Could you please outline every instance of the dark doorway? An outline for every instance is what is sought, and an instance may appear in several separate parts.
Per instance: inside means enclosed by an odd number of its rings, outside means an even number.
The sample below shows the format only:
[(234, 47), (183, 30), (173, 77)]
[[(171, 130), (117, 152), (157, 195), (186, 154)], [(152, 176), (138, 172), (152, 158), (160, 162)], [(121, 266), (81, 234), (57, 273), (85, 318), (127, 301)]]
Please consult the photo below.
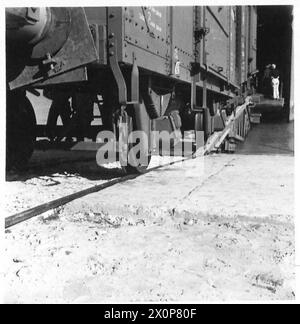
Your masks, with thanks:
[(280, 79), (283, 84), (283, 92), (282, 94), (287, 104), (290, 102), (291, 88), (292, 52), (292, 41), (293, 33), (292, 29), (293, 15), (293, 6), (258, 6), (258, 24), (257, 47), (258, 50), (257, 55), (257, 65), (260, 72), (263, 73), (265, 65), (275, 63), (280, 73)]

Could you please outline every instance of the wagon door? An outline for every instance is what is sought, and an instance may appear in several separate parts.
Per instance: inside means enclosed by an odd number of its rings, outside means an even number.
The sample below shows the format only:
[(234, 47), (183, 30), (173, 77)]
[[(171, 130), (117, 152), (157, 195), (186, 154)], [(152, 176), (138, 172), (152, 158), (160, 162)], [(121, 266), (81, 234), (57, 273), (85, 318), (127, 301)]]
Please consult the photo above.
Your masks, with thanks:
[[(225, 78), (229, 78), (229, 40), (230, 34), (229, 27), (229, 12), (230, 8), (225, 6), (221, 6), (215, 7), (211, 6), (207, 6), (204, 10), (204, 17), (205, 27), (209, 28), (209, 32), (206, 38), (205, 46), (206, 58), (206, 63), (210, 72), (217, 73), (220, 77)], [(205, 64), (204, 60), (203, 64)]]
[(182, 80), (190, 82), (190, 65), (194, 60), (194, 49), (193, 35), (194, 13), (194, 7), (191, 6), (187, 7), (182, 6), (176, 7), (170, 7), (170, 31), (171, 53), (171, 58), (170, 65), (171, 75), (178, 77)]

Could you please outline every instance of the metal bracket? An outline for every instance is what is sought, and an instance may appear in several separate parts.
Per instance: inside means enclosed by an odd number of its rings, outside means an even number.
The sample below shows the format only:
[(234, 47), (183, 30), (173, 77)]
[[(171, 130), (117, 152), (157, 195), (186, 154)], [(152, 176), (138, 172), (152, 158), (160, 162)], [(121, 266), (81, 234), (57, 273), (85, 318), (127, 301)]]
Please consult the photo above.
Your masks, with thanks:
[(192, 80), (191, 85), (191, 108), (193, 112), (195, 110), (196, 102), (196, 80), (195, 76), (193, 76), (191, 82)]
[(55, 58), (52, 57), (50, 53), (47, 53), (46, 58), (46, 59), (42, 61), (43, 66), (49, 66), (50, 71), (51, 70), (55, 68), (53, 67), (57, 64), (57, 60), (56, 62)]
[(119, 101), (121, 105), (126, 105), (127, 103), (127, 90), (126, 83), (119, 65), (117, 58), (117, 47), (115, 46), (114, 39), (114, 35), (112, 32), (109, 36), (110, 41), (109, 42), (109, 49), (110, 47), (109, 54), (109, 62), (114, 76), (117, 83), (119, 95)]
[(131, 98), (132, 104), (139, 103), (139, 72), (137, 64), (137, 60), (134, 52), (133, 55), (133, 64), (131, 76)]
[(201, 66), (199, 62), (191, 62), (190, 65), (190, 72), (191, 76), (194, 76), (200, 73), (201, 69)]
[(194, 31), (194, 37), (196, 41), (196, 42), (200, 42), (203, 38), (204, 37), (210, 32), (210, 29), (206, 27), (200, 27), (200, 28)]
[(123, 107), (129, 104), (139, 104), (139, 72), (136, 60), (135, 54), (133, 52), (133, 64), (131, 76), (131, 101), (127, 101), (127, 88), (125, 79), (119, 65), (117, 58), (117, 48), (114, 42), (114, 35), (112, 32), (109, 36), (109, 61), (113, 74), (118, 86), (119, 102)]
[(59, 69), (59, 67), (63, 64), (58, 65), (58, 61), (54, 58), (52, 57), (50, 53), (47, 53), (46, 57), (47, 58), (42, 61), (42, 73), (44, 73), (49, 77), (51, 73), (52, 72), (56, 72), (56, 69), (60, 70)]

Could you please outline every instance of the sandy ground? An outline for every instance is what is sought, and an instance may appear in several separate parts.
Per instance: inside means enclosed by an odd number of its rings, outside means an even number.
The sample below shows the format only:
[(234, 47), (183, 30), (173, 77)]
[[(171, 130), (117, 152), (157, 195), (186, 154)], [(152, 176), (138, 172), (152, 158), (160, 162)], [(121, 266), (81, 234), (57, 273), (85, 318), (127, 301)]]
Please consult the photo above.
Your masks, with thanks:
[(26, 170), (19, 174), (12, 173), (7, 175), (6, 189), (3, 200), (3, 211), (6, 216), (25, 210), (58, 198), (64, 195), (68, 195), (80, 190), (85, 189), (125, 175), (117, 163), (103, 166), (98, 166), (95, 160), (95, 153), (91, 152), (74, 152), (54, 150), (48, 151), (35, 151), (29, 166)]
[[(77, 200), (56, 211), (6, 230), (5, 263), (4, 275), (6, 284), (5, 303), (50, 303), (147, 302), (186, 302), (248, 300), (286, 300), (295, 298), (294, 249), (294, 204), (293, 197), (294, 157), (288, 154), (276, 155), (235, 154), (231, 155), (214, 155), (174, 165)], [(84, 173), (85, 167), (77, 174), (69, 170), (65, 178), (62, 173), (35, 176), (8, 182), (5, 210), (9, 214), (32, 206), (55, 197), (120, 175), (116, 169), (95, 177), (91, 165), (89, 174)], [(57, 185), (44, 185), (57, 180)]]

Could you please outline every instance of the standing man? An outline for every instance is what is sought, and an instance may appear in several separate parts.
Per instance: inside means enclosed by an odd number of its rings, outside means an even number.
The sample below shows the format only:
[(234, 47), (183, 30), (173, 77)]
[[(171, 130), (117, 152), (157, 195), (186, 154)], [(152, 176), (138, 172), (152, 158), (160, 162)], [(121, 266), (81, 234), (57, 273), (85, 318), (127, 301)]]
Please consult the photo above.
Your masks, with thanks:
[(277, 69), (275, 64), (272, 64), (271, 69), (271, 79), (273, 91), (273, 99), (277, 100), (281, 99), (279, 97), (279, 71)]
[(267, 97), (271, 96), (271, 64), (267, 64), (265, 68), (262, 82), (263, 88), (263, 94)]

